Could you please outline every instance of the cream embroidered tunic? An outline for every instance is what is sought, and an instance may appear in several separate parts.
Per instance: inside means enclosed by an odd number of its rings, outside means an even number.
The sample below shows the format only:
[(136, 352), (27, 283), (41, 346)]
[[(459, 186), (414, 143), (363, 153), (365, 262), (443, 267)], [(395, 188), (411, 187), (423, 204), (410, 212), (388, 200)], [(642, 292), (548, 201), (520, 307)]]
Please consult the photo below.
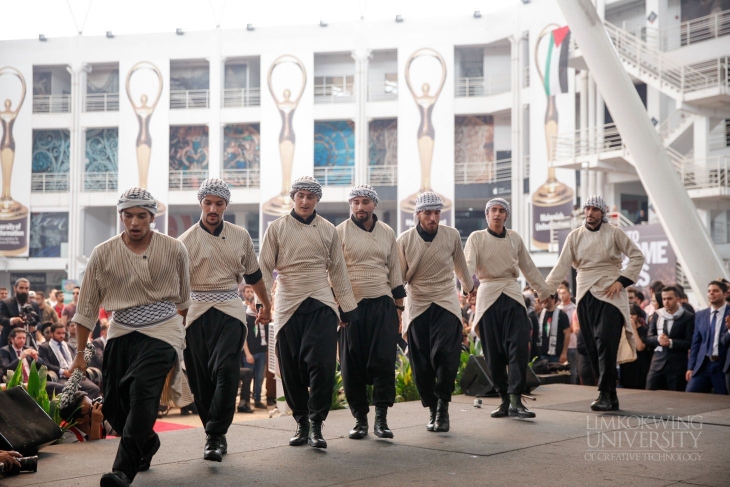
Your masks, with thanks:
[(505, 238), (494, 237), (487, 229), (473, 232), (469, 237), (465, 246), (465, 255), (470, 275), (475, 274), (481, 283), (478, 289), (474, 323), (478, 323), (482, 316), (503, 292), (524, 307), (524, 298), (517, 280), (521, 271), (530, 285), (537, 291), (539, 299), (545, 299), (550, 295), (550, 291), (544, 279), (532, 260), (519, 234), (507, 228)]
[(464, 255), (458, 230), (441, 224), (432, 242), (427, 242), (419, 235), (417, 227), (413, 227), (399, 236), (397, 240), (402, 273), (408, 296), (406, 300), (406, 313), (403, 318), (403, 332), (405, 333), (410, 323), (429, 308), (432, 303), (436, 304), (451, 312), (461, 320), (461, 312), (454, 277), (455, 272), (465, 292), (471, 292), (474, 286)]

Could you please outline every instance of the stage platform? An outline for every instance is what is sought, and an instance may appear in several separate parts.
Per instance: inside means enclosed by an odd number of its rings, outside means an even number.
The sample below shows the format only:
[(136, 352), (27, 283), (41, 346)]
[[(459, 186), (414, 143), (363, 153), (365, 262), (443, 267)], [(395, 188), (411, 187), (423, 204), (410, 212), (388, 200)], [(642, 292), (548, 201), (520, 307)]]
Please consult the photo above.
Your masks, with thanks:
[[(220, 464), (201, 460), (205, 432), (200, 428), (161, 433), (162, 445), (148, 472), (138, 474), (133, 485), (152, 486), (254, 485), (259, 486), (434, 486), (537, 485), (541, 486), (592, 485), (627, 485), (640, 486), (691, 485), (730, 486), (730, 396), (649, 391), (619, 390), (621, 414), (596, 414), (588, 408), (597, 393), (593, 387), (552, 384), (539, 387), (534, 393), (537, 400), (526, 404), (538, 414), (536, 420), (492, 419), (488, 414), (500, 400), (484, 397), (482, 409), (474, 408), (474, 397), (455, 396), (451, 408), (451, 432), (431, 433), (424, 430), (429, 414), (418, 402), (396, 404), (389, 414), (389, 423), (396, 437), (392, 440), (379, 440), (371, 433), (363, 440), (349, 440), (347, 433), (354, 423), (348, 409), (331, 412), (323, 430), (330, 448), (318, 451), (307, 446), (290, 447), (287, 443), (295, 425), (291, 416), (234, 423), (228, 434), (229, 453)], [(0, 485), (12, 487), (38, 485), (69, 486), (98, 486), (101, 474), (110, 470), (118, 443), (117, 439), (88, 443), (50, 446), (41, 452), (38, 472), (0, 480)]]

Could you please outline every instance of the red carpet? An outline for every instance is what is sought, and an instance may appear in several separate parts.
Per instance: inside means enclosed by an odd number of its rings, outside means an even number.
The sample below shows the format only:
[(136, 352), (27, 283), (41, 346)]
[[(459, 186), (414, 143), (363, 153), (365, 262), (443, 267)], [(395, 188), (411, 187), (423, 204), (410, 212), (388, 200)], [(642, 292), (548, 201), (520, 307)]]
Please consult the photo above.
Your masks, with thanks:
[(171, 431), (181, 430), (194, 428), (193, 426), (185, 425), (158, 420), (157, 420), (153, 428), (155, 432), (160, 433)]

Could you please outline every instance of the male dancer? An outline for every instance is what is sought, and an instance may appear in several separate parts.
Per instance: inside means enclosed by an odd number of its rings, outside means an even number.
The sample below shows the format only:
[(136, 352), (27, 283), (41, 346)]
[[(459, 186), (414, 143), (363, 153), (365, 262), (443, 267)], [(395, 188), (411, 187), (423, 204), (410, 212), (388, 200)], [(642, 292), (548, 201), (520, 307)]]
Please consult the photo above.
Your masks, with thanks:
[(289, 445), (298, 446), (308, 442), (313, 448), (326, 448), (327, 444), (322, 434), (322, 423), (326, 419), (331, 405), (336, 363), (337, 327), (357, 320), (357, 306), (350, 283), (340, 241), (334, 226), (316, 213), (315, 208), (322, 195), (322, 187), (315, 178), (304, 176), (293, 183), (290, 195), (295, 204), (291, 213), (272, 222), (265, 233), (260, 254), (260, 266), (268, 289), (272, 288), (272, 274), (275, 269), (278, 274), (274, 320), (277, 325), (276, 351), (280, 366), (286, 400), (298, 425), (295, 435), (290, 439)]
[(351, 218), (337, 226), (337, 232), (342, 244), (351, 284), (358, 305), (359, 320), (340, 330), (340, 361), (345, 392), (350, 409), (357, 422), (349, 434), (351, 439), (361, 439), (367, 434), (369, 405), (365, 385), (373, 385), (372, 402), (375, 406), (374, 434), (381, 438), (392, 438), (393, 434), (387, 424), (387, 412), (395, 400), (395, 365), (400, 314), (403, 309), (404, 291), (395, 235), (390, 227), (378, 220), (374, 212), (379, 200), (377, 193), (373, 187), (363, 184), (353, 188), (349, 195)]
[(179, 361), (185, 338), (183, 319), (190, 304), (189, 269), (188, 255), (184, 245), (175, 239), (151, 230), (150, 226), (157, 212), (157, 203), (148, 191), (135, 186), (122, 194), (116, 205), (125, 231), (93, 249), (84, 276), (82, 290), (75, 315), (71, 321), (77, 324), (78, 350), (71, 369), (87, 369), (83, 354), (90, 333), (95, 327), (100, 307), (112, 312), (103, 361), (104, 416), (121, 437), (112, 472), (102, 475), (101, 487), (128, 486), (139, 471), (148, 470), (152, 457), (160, 447), (160, 439), (153, 429), (166, 377), (172, 371), (173, 392), (179, 397)]
[(476, 231), (469, 236), (465, 248), (465, 254), (470, 276), (475, 273), (481, 284), (476, 292), (477, 296), (475, 317), (494, 382), (502, 401), (498, 409), (490, 413), (493, 418), (512, 416), (520, 418), (534, 418), (535, 414), (523, 405), (521, 396), (525, 391), (531, 325), (517, 279), (521, 271), (532, 288), (536, 290), (541, 301), (550, 295), (547, 284), (532, 260), (520, 236), (514, 231), (505, 228), (505, 223), (510, 214), (509, 202), (501, 198), (494, 198), (487, 203), (485, 210), (488, 226), (486, 230)]
[[(553, 293), (573, 266), (577, 272), (577, 310), (581, 332), (591, 364), (598, 377), (599, 397), (590, 405), (593, 411), (619, 410), (619, 403), (616, 391), (616, 364), (636, 360), (636, 348), (629, 315), (628, 298), (626, 289), (637, 280), (645, 260), (641, 250), (622, 230), (609, 224), (606, 217), (607, 207), (602, 197), (594, 195), (587, 199), (583, 206), (585, 218), (585, 225), (574, 230), (569, 234), (557, 263), (546, 280)], [(629, 258), (628, 266), (622, 271), (623, 255)], [(623, 330), (626, 341), (621, 340)]]
[(234, 417), (240, 367), (240, 355), (247, 333), (245, 307), (238, 295), (238, 286), (242, 279), (253, 288), (263, 306), (256, 321), (266, 324), (270, 321), (270, 303), (251, 239), (247, 230), (223, 220), (223, 215), (230, 201), (230, 190), (225, 182), (216, 177), (204, 180), (198, 192), (198, 199), (202, 212), (200, 221), (178, 238), (187, 249), (190, 260), (191, 304), (186, 321), (186, 347), (184, 354), (189, 381), (197, 409), (206, 433), (204, 459), (220, 462), (227, 451), (226, 433)]
[(416, 226), (400, 235), (397, 240), (403, 278), (408, 293), (407, 306), (408, 311), (404, 323), (408, 337), (408, 348), (415, 381), (423, 406), (430, 408), (430, 420), (426, 427), (428, 431), (445, 432), (450, 428), (448, 408), (460, 360), (463, 324), (454, 281), (455, 271), (465, 293), (473, 291), (474, 284), (465, 260), (459, 233), (455, 228), (439, 225), (441, 208), (443, 203), (439, 195), (433, 192), (425, 192), (418, 195), (414, 217)]

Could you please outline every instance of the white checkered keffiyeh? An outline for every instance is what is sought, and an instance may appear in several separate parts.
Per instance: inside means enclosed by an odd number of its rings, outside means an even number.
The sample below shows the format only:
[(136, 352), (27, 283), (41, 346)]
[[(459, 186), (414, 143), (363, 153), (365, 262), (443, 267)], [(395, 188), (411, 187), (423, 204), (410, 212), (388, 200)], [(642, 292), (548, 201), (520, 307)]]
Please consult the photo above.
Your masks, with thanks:
[(202, 202), (205, 196), (215, 196), (224, 199), (227, 205), (230, 204), (231, 193), (228, 184), (224, 181), (218, 178), (210, 178), (203, 181), (198, 192), (198, 200)]
[(126, 209), (137, 207), (143, 208), (149, 211), (152, 215), (156, 214), (158, 210), (155, 198), (145, 189), (138, 187), (133, 187), (124, 192), (119, 198), (117, 206), (117, 211), (120, 212)]
[(295, 194), (299, 191), (308, 191), (317, 195), (319, 201), (322, 196), (322, 187), (318, 181), (314, 178), (310, 176), (303, 176), (294, 181), (290, 193), (290, 197), (293, 201)]
[(199, 302), (215, 302), (213, 303), (223, 302), (239, 298), (238, 288), (233, 290), (223, 291), (192, 291), (190, 296), (192, 300)]
[(115, 311), (113, 313), (112, 320), (116, 323), (126, 326), (136, 328), (144, 328), (158, 324), (171, 318), (177, 313), (177, 309), (174, 303), (166, 301), (162, 301), (146, 305), (138, 306)]
[(505, 209), (507, 214), (508, 219), (510, 215), (510, 207), (509, 202), (502, 198), (493, 198), (487, 203), (485, 208), (485, 212), (488, 213), (491, 207), (496, 206), (501, 206)]
[(604, 200), (601, 196), (595, 195), (591, 195), (585, 202), (583, 206), (584, 211), (586, 207), (592, 207), (600, 209), (602, 212), (602, 222), (608, 222), (607, 214), (608, 212), (608, 207)]
[[(69, 406), (73, 402), (75, 393), (79, 390), (80, 383), (84, 377), (84, 375), (80, 368), (77, 368), (65, 384), (61, 393), (59, 396), (59, 408), (63, 409)], [(85, 361), (88, 365), (94, 353), (95, 349), (93, 343), (87, 342), (83, 355)]]
[(375, 206), (377, 206), (379, 202), (379, 198), (377, 193), (373, 187), (367, 184), (361, 184), (354, 187), (349, 194), (348, 198), (348, 202), (351, 202), (354, 198), (359, 197), (364, 197), (368, 198), (374, 202)]
[(439, 210), (443, 208), (443, 202), (441, 198), (437, 193), (428, 191), (420, 194), (417, 197), (415, 208), (415, 214), (428, 210)]

